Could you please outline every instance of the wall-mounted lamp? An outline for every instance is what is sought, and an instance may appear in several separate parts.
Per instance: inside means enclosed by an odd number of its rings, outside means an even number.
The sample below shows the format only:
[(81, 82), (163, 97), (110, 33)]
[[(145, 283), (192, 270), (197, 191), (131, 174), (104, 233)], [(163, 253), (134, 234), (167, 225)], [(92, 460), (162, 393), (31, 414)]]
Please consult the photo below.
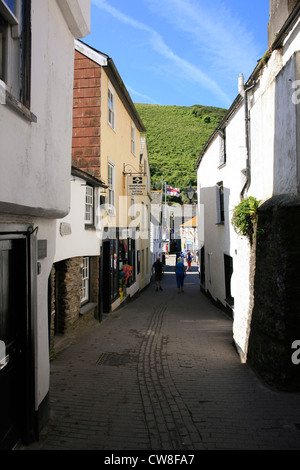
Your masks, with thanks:
[(187, 190), (187, 194), (190, 201), (191, 202), (194, 196), (195, 192), (194, 188), (191, 185), (191, 183), (189, 187)]

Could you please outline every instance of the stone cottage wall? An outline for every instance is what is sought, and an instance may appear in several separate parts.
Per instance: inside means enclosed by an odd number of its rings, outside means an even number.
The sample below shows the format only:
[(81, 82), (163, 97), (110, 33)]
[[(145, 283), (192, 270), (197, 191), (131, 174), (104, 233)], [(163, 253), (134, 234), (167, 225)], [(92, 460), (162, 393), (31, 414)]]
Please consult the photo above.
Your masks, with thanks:
[(56, 276), (55, 281), (56, 303), (55, 307), (56, 323), (56, 333), (60, 334), (64, 334), (72, 329), (80, 313), (80, 300), (82, 284), (81, 272), (82, 272), (82, 257), (78, 257), (59, 262), (55, 264)]
[(283, 390), (300, 391), (300, 365), (293, 364), (291, 357), (293, 352), (292, 343), (296, 340), (300, 340), (300, 231), (300, 203), (293, 201), (288, 197), (282, 196), (272, 198), (260, 207), (259, 211), (257, 231), (256, 264), (254, 283), (255, 292), (248, 352), (248, 362), (263, 380), (270, 385)]
[(54, 264), (52, 269), (50, 279), (50, 300), (49, 304), (50, 312), (50, 355), (54, 358), (55, 346), (55, 336), (60, 336), (77, 335), (84, 331), (89, 327), (94, 326), (99, 319), (98, 306), (99, 284), (99, 257), (90, 257), (90, 301), (86, 306), (81, 306), (82, 275), (82, 256), (68, 259)]

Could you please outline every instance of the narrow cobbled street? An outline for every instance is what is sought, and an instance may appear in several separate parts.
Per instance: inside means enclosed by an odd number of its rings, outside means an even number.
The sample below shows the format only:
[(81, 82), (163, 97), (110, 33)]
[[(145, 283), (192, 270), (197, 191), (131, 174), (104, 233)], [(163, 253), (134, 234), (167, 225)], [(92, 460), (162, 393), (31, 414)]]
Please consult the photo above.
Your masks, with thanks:
[(201, 293), (196, 266), (186, 275), (184, 293), (177, 293), (174, 271), (175, 256), (170, 256), (167, 260), (166, 272), (163, 281), (163, 291), (156, 292), (154, 282), (135, 300), (109, 315), (103, 322), (79, 338), (52, 361), (50, 393), (51, 407), (51, 422), (41, 433), (39, 442), (19, 450), (83, 450), (130, 451), (146, 450), (183, 451), (233, 449), (300, 449), (300, 395), (276, 392), (261, 384), (247, 365), (241, 363), (232, 343), (232, 322)]

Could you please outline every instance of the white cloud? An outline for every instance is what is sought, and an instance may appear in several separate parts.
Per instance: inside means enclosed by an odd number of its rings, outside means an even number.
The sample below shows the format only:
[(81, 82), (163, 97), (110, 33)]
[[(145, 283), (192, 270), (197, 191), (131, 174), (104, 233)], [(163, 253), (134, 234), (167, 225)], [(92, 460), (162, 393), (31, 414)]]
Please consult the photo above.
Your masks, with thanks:
[[(127, 90), (128, 90), (130, 94), (138, 98), (142, 98), (144, 101), (142, 102), (150, 102), (154, 104), (159, 104), (157, 101), (148, 96), (137, 91), (130, 86), (129, 85), (125, 85)], [(138, 100), (134, 100), (135, 102)]]
[(162, 17), (175, 27), (180, 34), (188, 35), (190, 40), (205, 56), (207, 60), (211, 62), (215, 69), (220, 69), (226, 73), (249, 72), (256, 63), (257, 57), (257, 48), (254, 41), (252, 33), (248, 32), (241, 22), (239, 18), (226, 6), (222, 0), (216, 0), (209, 2), (202, 0), (163, 0), (143, 0), (157, 15)]
[[(141, 31), (145, 32), (148, 36), (148, 41), (153, 50), (157, 52), (177, 68), (178, 73), (186, 79), (202, 86), (220, 98), (224, 104), (229, 105), (232, 101), (228, 95), (220, 88), (216, 81), (212, 79), (198, 67), (197, 67), (174, 53), (172, 49), (168, 46), (161, 35), (156, 30), (141, 22), (137, 21), (108, 4), (105, 0), (92, 0), (92, 3), (99, 8), (105, 11), (121, 22)], [(164, 6), (164, 2), (170, 0), (165, 0), (159, 4)], [(175, 0), (175, 4), (178, 1), (178, 6), (180, 6), (180, 1)]]

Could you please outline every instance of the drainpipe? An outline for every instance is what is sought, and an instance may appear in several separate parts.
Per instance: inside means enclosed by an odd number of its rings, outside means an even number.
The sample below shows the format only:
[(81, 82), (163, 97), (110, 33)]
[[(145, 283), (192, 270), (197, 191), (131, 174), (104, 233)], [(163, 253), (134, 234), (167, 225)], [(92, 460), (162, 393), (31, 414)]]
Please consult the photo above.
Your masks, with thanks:
[(250, 120), (248, 108), (248, 97), (247, 93), (255, 87), (256, 83), (253, 80), (253, 84), (247, 88), (245, 88), (244, 83), (244, 79), (243, 74), (240, 74), (239, 79), (239, 93), (244, 97), (245, 121), (245, 129), (246, 151), (246, 181), (244, 185), (240, 194), (241, 199), (243, 199), (245, 191), (250, 187), (251, 179), (251, 169), (250, 148), (250, 141), (249, 137), (250, 131)]

